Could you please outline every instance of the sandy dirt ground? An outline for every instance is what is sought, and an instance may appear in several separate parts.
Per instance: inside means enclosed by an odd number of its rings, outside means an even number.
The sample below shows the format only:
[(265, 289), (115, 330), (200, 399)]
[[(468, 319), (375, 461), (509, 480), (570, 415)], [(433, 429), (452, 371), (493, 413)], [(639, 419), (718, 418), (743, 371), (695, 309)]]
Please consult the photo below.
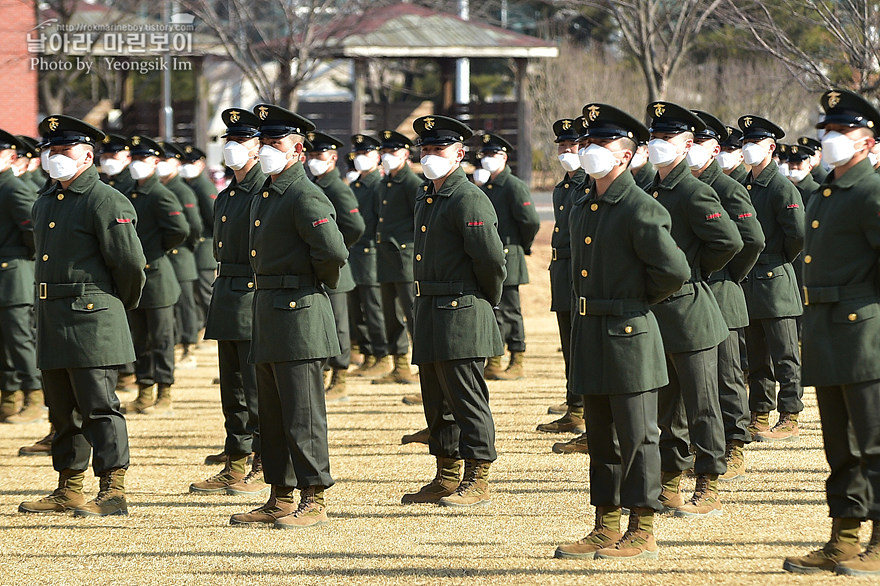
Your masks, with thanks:
[[(49, 424), (0, 425), (0, 584), (282, 584), (286, 583), (467, 584), (696, 584), (819, 584), (858, 581), (825, 575), (807, 577), (785, 574), (780, 566), (785, 555), (800, 554), (826, 541), (830, 525), (824, 498), (826, 467), (814, 391), (807, 388), (800, 441), (750, 445), (747, 450), (748, 478), (723, 485), (724, 515), (699, 522), (662, 515), (654, 522), (661, 556), (654, 561), (563, 561), (552, 558), (556, 545), (581, 538), (592, 527), (593, 511), (589, 504), (588, 456), (552, 454), (551, 443), (572, 437), (535, 432), (536, 424), (552, 420), (546, 408), (564, 400), (563, 365), (554, 315), (549, 312), (548, 260), (551, 224), (544, 223), (529, 264), (533, 282), (522, 289), (528, 345), (525, 380), (490, 382), (491, 402), (497, 429), (498, 460), (491, 470), (492, 506), (463, 512), (427, 505), (401, 506), (400, 497), (432, 478), (435, 466), (424, 445), (400, 445), (401, 435), (425, 427), (422, 410), (401, 403), (402, 394), (416, 392), (418, 387), (350, 381), (350, 400), (328, 406), (331, 469), (337, 484), (326, 493), (331, 523), (322, 527), (293, 531), (229, 527), (229, 515), (260, 505), (266, 498), (190, 495), (188, 485), (220, 470), (201, 463), (224, 444), (218, 386), (210, 384), (217, 373), (216, 346), (210, 342), (200, 344), (197, 369), (178, 370), (174, 414), (166, 417), (130, 416), (131, 465), (126, 481), (131, 516), (78, 520), (69, 515), (19, 515), (17, 504), (51, 492), (57, 479), (48, 457), (17, 457), (17, 448), (43, 436)], [(89, 473), (85, 489), (93, 496), (98, 482)], [(871, 527), (864, 526), (862, 537), (866, 542)], [(693, 480), (685, 480), (685, 490), (693, 489)]]

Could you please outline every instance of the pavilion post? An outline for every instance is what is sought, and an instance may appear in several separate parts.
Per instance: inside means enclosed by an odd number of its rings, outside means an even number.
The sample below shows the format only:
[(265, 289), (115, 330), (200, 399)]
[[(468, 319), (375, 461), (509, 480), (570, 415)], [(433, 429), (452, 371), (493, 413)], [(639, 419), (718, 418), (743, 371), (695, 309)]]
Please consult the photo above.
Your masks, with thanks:
[(515, 80), (515, 97), (517, 104), (517, 174), (527, 185), (531, 184), (532, 167), (531, 122), (531, 104), (528, 98), (527, 77), (528, 58), (515, 58), (516, 73)]

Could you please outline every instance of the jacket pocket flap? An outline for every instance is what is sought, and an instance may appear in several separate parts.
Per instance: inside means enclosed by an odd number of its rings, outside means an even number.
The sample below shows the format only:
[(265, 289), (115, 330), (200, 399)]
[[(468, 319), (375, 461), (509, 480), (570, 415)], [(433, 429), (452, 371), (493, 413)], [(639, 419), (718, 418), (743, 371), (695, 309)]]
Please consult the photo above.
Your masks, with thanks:
[(246, 277), (230, 277), (230, 289), (234, 291), (254, 291), (254, 282), (252, 278)]
[(858, 323), (876, 317), (880, 312), (880, 301), (870, 300), (852, 300), (840, 302), (835, 304), (831, 312), (832, 321), (836, 323)]
[(311, 297), (307, 294), (297, 294), (294, 290), (293, 292), (276, 293), (273, 300), (273, 306), (275, 309), (290, 310), (296, 310), (311, 307)]
[(87, 313), (108, 309), (109, 305), (106, 300), (96, 296), (84, 296), (75, 298), (75, 299), (71, 305), (72, 310)]
[(463, 295), (461, 296), (437, 296), (435, 299), (435, 307), (439, 309), (455, 310), (473, 306), (475, 299), (473, 295)]
[(784, 265), (769, 265), (756, 267), (754, 273), (756, 280), (766, 280), (785, 275)]
[(638, 316), (626, 317), (608, 316), (606, 323), (607, 331), (610, 336), (623, 337), (629, 337), (648, 332), (648, 318), (644, 315), (636, 315)]

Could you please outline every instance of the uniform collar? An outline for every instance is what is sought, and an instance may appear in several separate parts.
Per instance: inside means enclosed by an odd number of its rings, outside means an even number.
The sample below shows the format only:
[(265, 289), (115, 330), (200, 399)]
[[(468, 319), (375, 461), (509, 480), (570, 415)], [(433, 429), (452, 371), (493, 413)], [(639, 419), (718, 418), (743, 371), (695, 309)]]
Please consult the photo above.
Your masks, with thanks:
[(434, 193), (434, 186), (432, 181), (430, 181), (422, 187), (422, 193), (419, 194), (418, 199), (423, 199), (431, 195), (446, 197), (450, 197), (457, 187), (462, 183), (468, 181), (467, 176), (459, 165), (445, 180), (439, 192)]
[(511, 173), (509, 165), (505, 165), (504, 169), (501, 171), (495, 179), (490, 179), (487, 184), (491, 184), (499, 186), (503, 186), (511, 175)]
[[(654, 185), (656, 187), (672, 190), (686, 177), (692, 175), (685, 159), (682, 159), (671, 171), (667, 176)], [(655, 182), (660, 178), (659, 174), (655, 176)]]
[(158, 176), (155, 172), (145, 180), (141, 185), (139, 181), (135, 181), (135, 185), (131, 193), (150, 193), (154, 189), (156, 185), (160, 183)]
[(393, 176), (389, 174), (385, 176), (385, 179), (394, 183), (400, 184), (413, 173), (407, 161), (405, 161), (403, 167)]
[(849, 189), (855, 185), (865, 177), (875, 172), (867, 157), (845, 172), (843, 176), (838, 179), (834, 179), (834, 170), (830, 171), (822, 185), (832, 185), (837, 188)]
[(85, 169), (66, 189), (60, 190), (60, 182), (56, 183), (57, 189), (66, 193), (73, 194), (81, 194), (86, 192), (93, 186), (95, 182), (99, 181), (99, 175), (94, 165), (92, 165)]
[(556, 186), (558, 188), (563, 188), (567, 182), (570, 185), (574, 184), (575, 185), (582, 183), (586, 177), (586, 173), (582, 168), (577, 169), (572, 177), (569, 177), (567, 172)]
[(325, 189), (334, 183), (341, 180), (337, 167), (325, 173), (321, 178), (315, 180), (316, 185), (317, 185), (323, 189)]
[(595, 189), (591, 189), (590, 200), (600, 201), (612, 205), (617, 204), (628, 190), (633, 187), (637, 187), (634, 176), (631, 172), (624, 172), (615, 180), (614, 180), (605, 193), (600, 196)]
[(366, 175), (362, 175), (357, 181), (358, 181), (367, 186), (372, 186), (382, 178), (377, 168)]
[(305, 172), (301, 161), (296, 163), (278, 175), (273, 183), (269, 177), (265, 185), (268, 190), (282, 195), (291, 184), (305, 177)]
[(707, 184), (711, 185), (723, 172), (719, 164), (714, 159), (712, 161), (699, 177), (700, 180)]
[(819, 186), (818, 182), (814, 178), (811, 173), (808, 173), (804, 179), (795, 186), (802, 192), (807, 192), (811, 193), (816, 190)]
[(252, 191), (254, 187), (258, 182), (261, 186), (265, 182), (266, 176), (262, 172), (259, 163), (257, 163), (249, 170), (241, 182), (235, 182), (232, 184), (248, 192)]
[(766, 187), (778, 173), (778, 166), (772, 159), (765, 169), (755, 178), (750, 171), (749, 176), (751, 179), (750, 183), (757, 184), (762, 187)]

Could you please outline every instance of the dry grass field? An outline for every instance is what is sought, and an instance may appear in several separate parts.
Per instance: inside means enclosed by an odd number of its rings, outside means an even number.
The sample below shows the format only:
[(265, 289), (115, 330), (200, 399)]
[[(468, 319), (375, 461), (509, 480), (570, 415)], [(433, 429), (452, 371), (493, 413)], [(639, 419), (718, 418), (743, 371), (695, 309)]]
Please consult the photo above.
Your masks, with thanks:
[[(826, 540), (830, 524), (823, 495), (826, 470), (814, 393), (807, 388), (800, 440), (796, 443), (754, 444), (747, 449), (748, 478), (723, 485), (724, 515), (701, 522), (662, 516), (654, 523), (661, 552), (658, 561), (560, 561), (552, 558), (556, 545), (580, 538), (590, 530), (594, 513), (589, 505), (588, 456), (551, 454), (551, 443), (570, 437), (536, 433), (534, 425), (550, 420), (545, 409), (563, 400), (563, 370), (554, 317), (549, 312), (548, 258), (550, 226), (545, 224), (529, 262), (533, 283), (523, 288), (528, 346), (525, 381), (489, 382), (500, 456), (491, 473), (492, 505), (475, 511), (448, 510), (426, 505), (400, 506), (400, 495), (421, 485), (433, 475), (433, 462), (424, 445), (400, 446), (400, 436), (425, 426), (421, 408), (403, 405), (400, 397), (416, 388), (350, 382), (350, 401), (329, 406), (331, 469), (337, 483), (327, 494), (331, 523), (322, 527), (293, 531), (229, 527), (228, 517), (263, 502), (227, 496), (189, 495), (188, 484), (218, 471), (202, 464), (204, 457), (222, 446), (223, 434), (218, 387), (210, 383), (216, 372), (216, 348), (210, 341), (200, 345), (198, 369), (179, 371), (174, 414), (168, 417), (130, 416), (131, 466), (127, 479), (130, 517), (76, 519), (68, 515), (33, 516), (17, 513), (18, 502), (51, 492), (57, 480), (48, 457), (16, 457), (18, 447), (43, 436), (48, 424), (0, 425), (0, 584), (284, 584), (291, 583), (460, 584), (820, 584), (858, 581), (829, 575), (806, 577), (790, 575), (780, 570), (784, 556), (805, 551)], [(87, 477), (87, 490), (94, 495), (98, 481)]]

